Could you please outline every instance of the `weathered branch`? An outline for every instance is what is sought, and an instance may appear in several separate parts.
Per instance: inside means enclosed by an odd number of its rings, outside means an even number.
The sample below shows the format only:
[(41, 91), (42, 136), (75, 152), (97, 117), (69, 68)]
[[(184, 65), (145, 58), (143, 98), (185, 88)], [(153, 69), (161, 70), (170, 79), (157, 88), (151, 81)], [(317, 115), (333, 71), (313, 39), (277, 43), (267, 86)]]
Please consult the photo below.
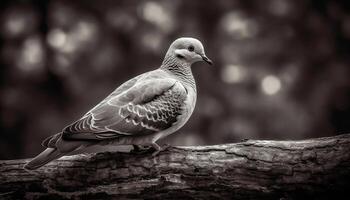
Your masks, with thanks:
[(149, 154), (117, 153), (108, 152), (95, 154), (89, 154), (64, 157), (32, 172), (25, 171), (22, 167), (27, 160), (20, 160), (0, 161), (0, 199), (37, 199), (41, 198), (56, 199), (79, 199), (83, 198), (98, 199), (177, 199), (181, 198), (202, 199), (300, 199), (308, 198), (316, 199), (324, 199), (350, 193), (350, 134), (332, 137), (298, 141), (261, 141), (251, 140), (241, 143), (210, 146), (190, 147), (174, 147), (161, 153), (155, 159)]

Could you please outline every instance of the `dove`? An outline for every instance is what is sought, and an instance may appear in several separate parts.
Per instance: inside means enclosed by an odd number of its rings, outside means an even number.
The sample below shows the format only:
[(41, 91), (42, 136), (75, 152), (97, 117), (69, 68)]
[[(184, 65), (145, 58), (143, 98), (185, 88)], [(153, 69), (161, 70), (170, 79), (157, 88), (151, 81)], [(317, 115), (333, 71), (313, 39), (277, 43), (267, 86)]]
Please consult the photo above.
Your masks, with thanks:
[(42, 144), (46, 149), (26, 164), (24, 168), (30, 170), (37, 169), (51, 161), (78, 150), (93, 145), (134, 145), (135, 149), (141, 146), (147, 146), (151, 147), (155, 150), (154, 155), (165, 149), (155, 143), (160, 139), (165, 137), (179, 130), (189, 119), (193, 112), (196, 103), (197, 97), (196, 83), (192, 73), (191, 67), (195, 62), (204, 61), (212, 66), (212, 62), (205, 54), (204, 47), (198, 39), (187, 37), (182, 37), (174, 41), (170, 46), (161, 65), (158, 69), (141, 74), (127, 81), (121, 85), (103, 100), (90, 110), (78, 120), (66, 127), (60, 132), (45, 139)]

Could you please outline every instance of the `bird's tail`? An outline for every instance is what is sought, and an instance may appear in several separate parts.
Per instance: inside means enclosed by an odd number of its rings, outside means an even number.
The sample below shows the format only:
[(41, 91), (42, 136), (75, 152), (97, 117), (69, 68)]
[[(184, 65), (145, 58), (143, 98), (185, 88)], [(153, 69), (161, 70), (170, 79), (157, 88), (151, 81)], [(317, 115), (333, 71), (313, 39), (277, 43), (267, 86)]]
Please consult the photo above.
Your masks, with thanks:
[(91, 143), (87, 142), (81, 141), (67, 141), (62, 139), (62, 133), (58, 133), (56, 134), (51, 136), (45, 139), (42, 144), (42, 145), (47, 148), (41, 153), (34, 158), (24, 166), (25, 169), (32, 170), (36, 169), (48, 163), (53, 160), (57, 159), (78, 149), (82, 147), (84, 147)]
[(25, 169), (32, 170), (36, 169), (46, 164), (55, 159), (57, 159), (61, 157), (67, 153), (62, 153), (56, 148), (48, 148), (42, 152), (37, 156), (34, 158), (24, 166)]

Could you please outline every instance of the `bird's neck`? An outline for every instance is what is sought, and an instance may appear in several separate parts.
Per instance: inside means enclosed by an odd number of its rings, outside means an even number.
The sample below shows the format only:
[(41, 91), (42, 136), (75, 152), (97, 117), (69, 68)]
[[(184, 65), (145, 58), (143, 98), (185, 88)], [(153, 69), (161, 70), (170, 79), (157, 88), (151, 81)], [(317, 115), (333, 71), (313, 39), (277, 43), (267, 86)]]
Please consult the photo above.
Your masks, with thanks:
[(177, 59), (167, 56), (166, 56), (160, 68), (161, 69), (170, 73), (173, 75), (182, 82), (196, 90), (196, 84), (192, 73), (191, 66), (189, 63), (181, 62), (177, 61)]

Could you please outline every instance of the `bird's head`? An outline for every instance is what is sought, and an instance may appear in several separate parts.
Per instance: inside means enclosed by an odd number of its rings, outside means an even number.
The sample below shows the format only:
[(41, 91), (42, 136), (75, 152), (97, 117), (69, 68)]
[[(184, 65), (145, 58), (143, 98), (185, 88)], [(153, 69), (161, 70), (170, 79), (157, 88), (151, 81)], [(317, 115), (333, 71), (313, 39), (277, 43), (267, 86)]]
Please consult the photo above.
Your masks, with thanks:
[(194, 63), (201, 61), (204, 61), (211, 65), (214, 63), (205, 55), (205, 53), (204, 48), (201, 42), (198, 40), (194, 38), (187, 37), (184, 37), (177, 39), (171, 44), (167, 53), (167, 56), (171, 56), (173, 60), (174, 58), (177, 63), (191, 65)]

